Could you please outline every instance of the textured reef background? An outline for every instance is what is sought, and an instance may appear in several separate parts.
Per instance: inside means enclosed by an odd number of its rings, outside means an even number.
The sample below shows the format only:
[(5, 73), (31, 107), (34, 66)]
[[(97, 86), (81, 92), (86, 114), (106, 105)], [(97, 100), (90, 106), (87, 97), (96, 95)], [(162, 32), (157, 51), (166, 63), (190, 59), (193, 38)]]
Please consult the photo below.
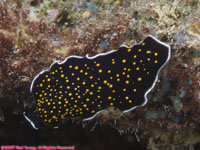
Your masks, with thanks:
[[(94, 149), (98, 150), (107, 149), (176, 150), (196, 150), (200, 149), (200, 19), (200, 0), (194, 0), (120, 0), (22, 0), (1, 0), (0, 3), (0, 118), (0, 145), (4, 144), (31, 145), (73, 145), (78, 149), (87, 150)], [(54, 60), (63, 60), (68, 56), (73, 54), (83, 56), (86, 54), (93, 55), (111, 50), (116, 49), (122, 44), (132, 46), (145, 38), (149, 33), (162, 41), (170, 45), (172, 49), (172, 54), (170, 62), (164, 68), (160, 74), (156, 86), (148, 96), (148, 104), (125, 114), (114, 108), (109, 108), (92, 120), (84, 124), (80, 121), (64, 120), (60, 128), (56, 130), (44, 125), (37, 131), (33, 130), (30, 125), (26, 122), (22, 115), (23, 111), (30, 108), (34, 105), (35, 101), (29, 90), (32, 79), (42, 70), (48, 68)]]

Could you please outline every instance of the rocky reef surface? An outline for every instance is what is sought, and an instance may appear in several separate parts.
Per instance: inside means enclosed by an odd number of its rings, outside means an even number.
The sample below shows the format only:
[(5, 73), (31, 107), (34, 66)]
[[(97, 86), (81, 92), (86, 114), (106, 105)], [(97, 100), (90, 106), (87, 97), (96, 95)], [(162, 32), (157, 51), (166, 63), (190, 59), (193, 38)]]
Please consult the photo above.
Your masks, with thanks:
[[(79, 149), (121, 149), (119, 148), (132, 149), (165, 150), (200, 149), (200, 19), (200, 0), (194, 0), (120, 0), (14, 0), (1, 0), (0, 4), (0, 119), (1, 123), (0, 128), (0, 144), (41, 145), (74, 145)], [(87, 54), (93, 55), (118, 48), (122, 43), (131, 46), (141, 41), (150, 34), (171, 46), (172, 52), (170, 61), (160, 74), (159, 79), (154, 89), (148, 96), (149, 101), (145, 106), (136, 109), (128, 113), (123, 114), (118, 110), (114, 108), (109, 108), (92, 120), (85, 124), (76, 121), (64, 120), (60, 129), (55, 130), (43, 125), (39, 131), (34, 131), (22, 117), (22, 112), (26, 109), (31, 108), (35, 102), (34, 97), (30, 94), (29, 90), (32, 79), (42, 70), (48, 68), (54, 60), (63, 60), (68, 56), (73, 54), (83, 56)]]

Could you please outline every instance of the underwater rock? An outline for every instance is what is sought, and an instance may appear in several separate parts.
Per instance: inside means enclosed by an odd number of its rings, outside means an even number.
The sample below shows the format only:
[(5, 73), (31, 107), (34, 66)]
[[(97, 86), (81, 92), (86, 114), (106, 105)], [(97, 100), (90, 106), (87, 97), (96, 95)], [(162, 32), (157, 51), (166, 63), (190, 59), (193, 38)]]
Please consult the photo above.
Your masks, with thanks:
[(0, 121), (1, 123), (5, 121), (5, 119), (2, 109), (0, 109)]
[[(92, 122), (99, 122), (103, 121), (102, 126), (108, 125), (122, 133), (136, 133), (142, 144), (147, 145), (148, 149), (173, 148), (179, 149), (195, 147), (195, 144), (200, 142), (199, 138), (200, 102), (199, 94), (200, 88), (200, 60), (199, 56), (200, 34), (199, 30), (200, 4), (198, 0), (182, 0), (170, 1), (166, 0), (157, 2), (141, 0), (142, 1), (98, 1), (76, 0), (76, 3), (63, 1), (34, 0), (28, 1), (13, 1), (5, 0), (0, 2), (0, 89), (0, 103), (6, 122), (6, 118), (8, 111), (21, 113), (35, 105), (34, 98), (29, 92), (29, 88), (32, 80), (40, 71), (49, 67), (54, 60), (62, 60), (71, 55), (85, 56), (85, 54), (94, 55), (108, 51), (112, 49), (117, 49), (120, 45), (125, 44), (129, 46), (136, 44), (150, 34), (155, 36), (160, 40), (170, 45), (172, 49), (171, 60), (162, 71), (159, 75), (155, 88), (148, 96), (148, 104), (130, 112), (123, 114), (115, 120), (115, 110), (105, 110), (108, 112), (97, 116)], [(47, 13), (47, 10), (56, 10), (60, 13), (54, 21)], [(91, 12), (89, 19), (85, 19), (81, 16), (86, 10)], [(58, 139), (64, 135), (57, 135)], [(173, 98), (179, 99), (173, 102)], [(67, 127), (67, 124), (62, 125)], [(177, 134), (171, 134), (172, 132)]]

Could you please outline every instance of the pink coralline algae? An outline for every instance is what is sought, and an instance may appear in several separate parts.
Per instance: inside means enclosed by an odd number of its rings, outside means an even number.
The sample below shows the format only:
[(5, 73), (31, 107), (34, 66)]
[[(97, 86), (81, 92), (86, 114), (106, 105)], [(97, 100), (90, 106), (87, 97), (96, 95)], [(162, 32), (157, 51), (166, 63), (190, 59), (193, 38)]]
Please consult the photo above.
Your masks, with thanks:
[(57, 0), (50, 0), (54, 3), (56, 3)]
[(50, 9), (52, 10), (47, 10), (48, 15), (49, 15), (53, 18), (51, 19), (56, 19), (58, 15), (58, 10), (54, 9)]

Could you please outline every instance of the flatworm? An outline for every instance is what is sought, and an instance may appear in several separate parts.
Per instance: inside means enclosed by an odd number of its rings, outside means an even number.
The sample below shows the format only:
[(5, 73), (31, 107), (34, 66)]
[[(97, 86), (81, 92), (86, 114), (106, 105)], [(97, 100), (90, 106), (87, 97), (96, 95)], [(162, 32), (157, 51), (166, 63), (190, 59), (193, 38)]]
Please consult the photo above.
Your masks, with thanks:
[(98, 54), (92, 57), (86, 55), (85, 57), (77, 56), (70, 56), (63, 61), (56, 61), (51, 65), (49, 70), (45, 70), (39, 73), (33, 80), (30, 88), (30, 92), (33, 93), (37, 101), (32, 114), (25, 112), (24, 113), (25, 118), (30, 122), (32, 126), (36, 129), (38, 128), (37, 122), (35, 118), (38, 118), (42, 121), (55, 127), (57, 127), (61, 119), (66, 118), (80, 118), (84, 121), (94, 118), (99, 112), (108, 107), (116, 107), (125, 113), (130, 111), (139, 106), (144, 106), (147, 102), (147, 95), (153, 88), (158, 78), (158, 73), (169, 60), (171, 51), (169, 46), (150, 35), (143, 41), (130, 48), (124, 45), (120, 46), (119, 50), (113, 50), (106, 53)]

